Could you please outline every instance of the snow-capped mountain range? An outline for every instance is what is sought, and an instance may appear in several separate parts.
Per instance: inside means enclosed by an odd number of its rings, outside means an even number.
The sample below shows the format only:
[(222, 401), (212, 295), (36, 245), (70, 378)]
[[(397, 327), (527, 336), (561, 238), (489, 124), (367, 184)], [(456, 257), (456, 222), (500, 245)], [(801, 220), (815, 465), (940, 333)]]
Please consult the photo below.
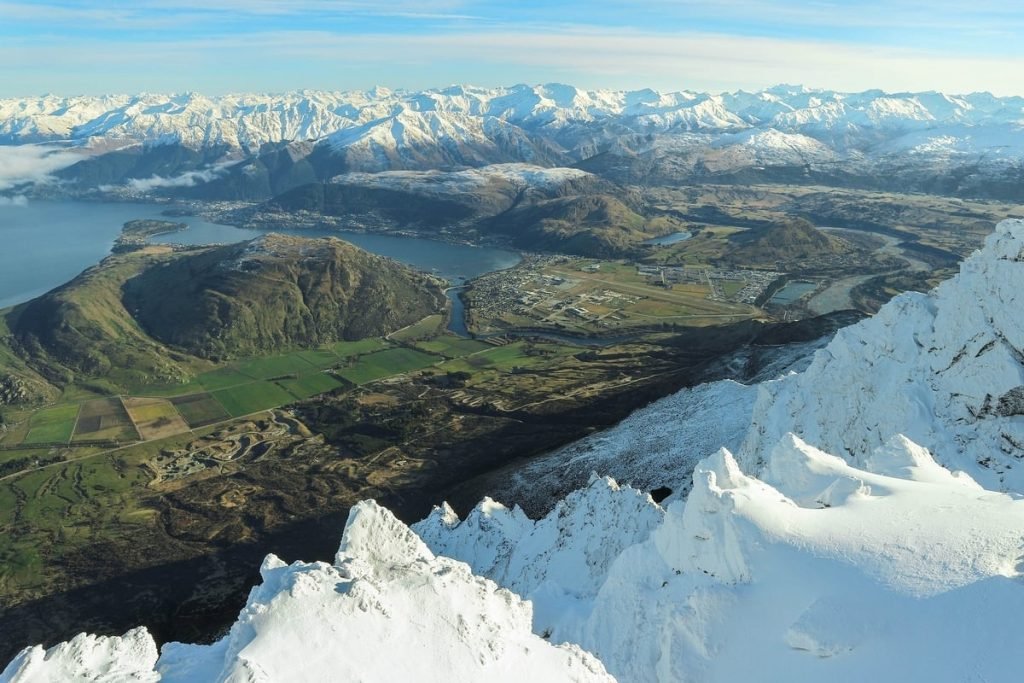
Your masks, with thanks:
[(777, 182), (837, 185), (879, 190), (935, 192), (956, 196), (1021, 200), (1024, 193), (1024, 98), (977, 93), (958, 97), (939, 93), (844, 93), (781, 85), (758, 92), (723, 93), (584, 90), (564, 84), (499, 88), (457, 87), (411, 92), (378, 88), (364, 92), (303, 91), (276, 95), (245, 94), (208, 97), (197, 94), (90, 97), (44, 97), (0, 100), (0, 155), (18, 146), (40, 148), (49, 160), (55, 146), (75, 165), (57, 172), (61, 191), (73, 194), (112, 190), (125, 194), (157, 192), (196, 199), (265, 200), (310, 183), (322, 183), (341, 174), (464, 169), (511, 163), (548, 167), (577, 167), (623, 185), (677, 184), (681, 182)]
[[(1024, 279), (1024, 221), (1004, 221), (954, 277), (929, 294), (901, 294), (875, 317), (841, 331), (804, 370), (739, 393), (731, 382), (681, 393), (678, 414), (713, 431), (711, 416), (685, 409), (691, 400), (751, 415), (742, 439), (732, 421), (722, 420), (722, 449), (699, 454), (688, 495), (675, 494), (659, 505), (646, 493), (597, 476), (538, 521), (487, 499), (462, 520), (444, 505), (410, 529), (370, 501), (353, 508), (334, 564), (285, 564), (270, 556), (232, 632), (213, 645), (155, 644), (142, 629), (106, 639), (83, 635), (48, 650), (28, 647), (0, 675), (0, 682), (68, 680), (138, 681), (427, 680), (521, 680), (717, 681), (1018, 680), (1024, 632), (1017, 626), (1024, 604), (1024, 482), (1019, 475), (1024, 414), (1024, 325), (1019, 292)], [(606, 443), (622, 449), (631, 428), (649, 429), (652, 422), (634, 418)], [(651, 469), (671, 466), (660, 449), (646, 463)], [(675, 409), (655, 406), (664, 422)], [(706, 433), (691, 444), (714, 442)]]
[(195, 93), (63, 97), (54, 95), (0, 100), (0, 138), (9, 143), (63, 140), (86, 141), (97, 138), (143, 142), (176, 141), (189, 146), (224, 145), (253, 152), (266, 143), (334, 137), (338, 145), (365, 134), (380, 134), (381, 127), (398, 128), (398, 136), (417, 128), (438, 136), (440, 127), (472, 129), (465, 122), (473, 119), (508, 122), (528, 131), (543, 131), (550, 135), (582, 126), (613, 124), (634, 132), (667, 131), (736, 131), (758, 128), (812, 136), (864, 129), (904, 132), (947, 126), (1020, 126), (1024, 121), (1024, 97), (995, 97), (987, 93), (954, 96), (936, 92), (891, 94), (875, 90), (853, 94), (781, 85), (761, 91), (714, 94), (685, 91), (662, 93), (654, 91), (583, 90), (569, 85), (549, 84), (536, 86), (520, 85), (504, 88), (453, 87), (413, 92), (377, 88), (369, 91), (302, 91), (275, 95), (245, 94), (210, 97)]
[(461, 86), (413, 92), (378, 89), (354, 92), (303, 91), (274, 95), (246, 94), (209, 97), (194, 93), (63, 97), (54, 95), (0, 100), (0, 144), (64, 141), (105, 148), (136, 143), (179, 143), (192, 148), (223, 146), (230, 155), (255, 155), (265, 144), (317, 140), (338, 148), (363, 150), (369, 157), (356, 170), (373, 170), (374, 151), (422, 147), (425, 141), (472, 146), (485, 140), (519, 152), (519, 158), (465, 158), (465, 165), (511, 161), (577, 161), (623, 145), (636, 152), (666, 136), (712, 136), (719, 145), (753, 148), (757, 155), (794, 162), (826, 159), (855, 151), (882, 154), (900, 150), (939, 151), (945, 154), (976, 154), (986, 150), (1021, 151), (1024, 97), (996, 97), (985, 92), (956, 96), (939, 93), (887, 93), (875, 90), (855, 94), (782, 85), (757, 92), (722, 93), (585, 90), (565, 84), (492, 88)]

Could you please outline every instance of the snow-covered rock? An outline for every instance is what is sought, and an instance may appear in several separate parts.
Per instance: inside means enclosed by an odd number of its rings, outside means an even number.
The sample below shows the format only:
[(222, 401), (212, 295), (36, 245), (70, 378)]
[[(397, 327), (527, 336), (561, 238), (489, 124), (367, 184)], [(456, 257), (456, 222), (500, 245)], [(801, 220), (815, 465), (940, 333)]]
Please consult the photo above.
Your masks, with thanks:
[(158, 658), (157, 645), (145, 628), (136, 628), (121, 636), (110, 637), (81, 634), (70, 640), (47, 649), (38, 646), (26, 648), (0, 674), (0, 683), (70, 683), (101, 682), (117, 683), (129, 681), (147, 683), (161, 680), (154, 668)]
[[(533, 522), (518, 508), (509, 509), (489, 499), (482, 502), (461, 522), (448, 505), (435, 508), (432, 515), (412, 528), (435, 552), (465, 561), (478, 573), (535, 602), (544, 612), (535, 614), (534, 623), (538, 633), (557, 630), (557, 624), (592, 598), (603, 583), (612, 563), (624, 549), (645, 539), (661, 521), (662, 511), (647, 494), (628, 487), (620, 488), (612, 479), (595, 478), (589, 486), (566, 497), (543, 519)], [(619, 523), (608, 525), (613, 518)]]
[(836, 152), (820, 141), (802, 134), (786, 133), (772, 128), (750, 130), (735, 134), (728, 134), (717, 138), (710, 147), (717, 151), (716, 165), (738, 167), (754, 165), (759, 166), (790, 166), (833, 162), (838, 158)]
[[(1019, 676), (1015, 653), (1024, 649), (1024, 634), (1013, 626), (1024, 601), (1024, 504), (1014, 445), (1024, 424), (1023, 321), (1018, 291), (1024, 283), (1024, 222), (1007, 220), (965, 264), (960, 274), (927, 295), (907, 294), (885, 307), (876, 317), (841, 331), (804, 371), (762, 384), (750, 413), (746, 437), (737, 439), (734, 427), (721, 425), (717, 437), (739, 447), (674, 455), (677, 459), (700, 458), (687, 499), (670, 498), (662, 519), (646, 538), (622, 550), (615, 561), (603, 564), (599, 589), (569, 603), (562, 592), (527, 589), (535, 607), (535, 629), (594, 652), (620, 681), (859, 680), (1015, 681)], [(463, 522), (442, 512), (415, 527), (435, 552), (469, 561), (478, 572), (511, 587), (558, 570), (575, 545), (572, 529), (586, 537), (615, 536), (609, 529), (587, 530), (592, 509), (579, 495), (604, 496), (595, 486), (573, 496), (574, 522), (562, 506), (537, 522), (497, 527)], [(478, 548), (498, 547), (502, 557), (513, 557), (536, 545), (535, 530), (556, 524), (569, 531), (553, 543), (568, 553), (532, 554), (528, 572), (508, 572), (508, 565), (477, 561)], [(618, 442), (647, 443), (665, 409), (655, 405), (590, 444), (607, 443), (609, 451), (624, 453)], [(737, 392), (738, 385), (718, 383), (682, 392), (668, 402), (698, 395), (711, 407)], [(600, 522), (634, 539), (642, 536), (616, 505), (604, 504)], [(665, 466), (665, 452), (655, 447), (646, 463), (651, 470)], [(715, 437), (715, 422), (700, 418), (694, 427)], [(643, 469), (642, 447), (629, 467)], [(593, 573), (581, 573), (580, 585), (592, 585)]]
[[(888, 475), (859, 469), (790, 435), (784, 436), (768, 454), (763, 480), (744, 473), (731, 453), (723, 449), (698, 464), (689, 499), (672, 503), (646, 538), (622, 549), (612, 563), (602, 563), (600, 587), (569, 603), (562, 591), (532, 590), (536, 630), (550, 634), (551, 640), (575, 642), (598, 656), (619, 681), (859, 680), (1014, 680), (1024, 636), (1013, 624), (1024, 605), (1024, 585), (1020, 582), (1024, 535), (1024, 500), (984, 490), (966, 476), (955, 476), (937, 465), (928, 453), (905, 438), (895, 438), (873, 454), (871, 461), (883, 463)], [(437, 514), (417, 527), (434, 550), (473, 562), (479, 548), (499, 546), (505, 558), (526, 552), (531, 561), (517, 574), (506, 565), (477, 562), (473, 568), (511, 587), (528, 577), (559, 573), (578, 554), (577, 543), (598, 537), (642, 539), (630, 509), (605, 503), (595, 521), (592, 506), (578, 500), (532, 525), (519, 522), (520, 538), (509, 537), (509, 527), (471, 525), (471, 532)], [(551, 539), (558, 552), (532, 553), (540, 530), (558, 523), (566, 531)], [(607, 498), (605, 487), (592, 487), (573, 496), (591, 496), (595, 504)], [(578, 586), (588, 586), (595, 574), (581, 571)], [(643, 517), (661, 510), (650, 500)]]
[(929, 449), (945, 467), (965, 472), (989, 489), (1024, 491), (1024, 336), (1024, 220), (1002, 221), (981, 249), (963, 262), (960, 273), (928, 294), (904, 293), (882, 308), (877, 315), (840, 331), (803, 372), (761, 386), (750, 430), (740, 450), (746, 466), (756, 471), (758, 463), (786, 432), (794, 432), (810, 443), (862, 466), (874, 451), (898, 433)]
[(531, 632), (531, 604), (473, 573), (466, 564), (433, 555), (419, 538), (389, 512), (369, 501), (352, 509), (335, 563), (284, 563), (271, 554), (261, 568), (262, 584), (252, 590), (247, 604), (227, 636), (213, 645), (166, 644), (158, 661), (155, 643), (142, 628), (118, 638), (99, 638), (83, 635), (44, 652), (40, 647), (24, 650), (0, 676), (2, 682), (71, 681), (161, 681), (165, 683), (322, 681), (517, 681), (522, 680), (613, 681), (597, 660), (574, 645), (553, 645)]

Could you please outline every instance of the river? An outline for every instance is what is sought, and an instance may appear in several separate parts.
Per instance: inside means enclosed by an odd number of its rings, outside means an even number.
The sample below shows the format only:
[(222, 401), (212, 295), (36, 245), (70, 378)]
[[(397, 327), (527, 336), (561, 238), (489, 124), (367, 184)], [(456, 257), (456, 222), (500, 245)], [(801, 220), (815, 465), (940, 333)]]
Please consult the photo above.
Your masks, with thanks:
[[(154, 241), (194, 245), (236, 242), (254, 238), (266, 232), (212, 223), (192, 216), (170, 218), (160, 214), (165, 206), (145, 203), (111, 203), (64, 201), (33, 201), (24, 206), (0, 205), (0, 308), (11, 306), (38, 296), (65, 282), (106, 256), (126, 221), (143, 218), (188, 223), (188, 230), (156, 237)], [(450, 243), (410, 236), (370, 234), (324, 229), (301, 229), (281, 232), (306, 237), (336, 236), (371, 252), (385, 256), (439, 276), (456, 285), (483, 274), (515, 266), (522, 259), (518, 253), (502, 249)], [(453, 288), (447, 294), (453, 303), (452, 330), (465, 335), (462, 306)]]

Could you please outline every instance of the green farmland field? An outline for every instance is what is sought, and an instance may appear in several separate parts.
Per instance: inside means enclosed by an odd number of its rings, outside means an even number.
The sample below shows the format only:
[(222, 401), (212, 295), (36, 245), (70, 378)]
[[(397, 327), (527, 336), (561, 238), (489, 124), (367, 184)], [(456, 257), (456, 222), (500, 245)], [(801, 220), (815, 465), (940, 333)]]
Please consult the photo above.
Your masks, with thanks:
[(298, 378), (277, 380), (276, 383), (287, 390), (292, 395), (299, 399), (303, 399), (330, 391), (345, 385), (328, 373), (318, 372), (299, 376)]
[(360, 357), (356, 365), (339, 370), (338, 374), (347, 380), (355, 384), (364, 384), (385, 377), (424, 368), (434, 364), (441, 359), (437, 356), (410, 349), (397, 348), (383, 351)]
[(271, 382), (261, 381), (213, 392), (214, 398), (223, 405), (233, 418), (242, 416), (294, 402), (295, 398), (278, 385)]
[(56, 442), (65, 443), (70, 440), (80, 407), (76, 404), (69, 404), (41, 410), (34, 414), (31, 419), (29, 431), (24, 441), (28, 443), (47, 443)]

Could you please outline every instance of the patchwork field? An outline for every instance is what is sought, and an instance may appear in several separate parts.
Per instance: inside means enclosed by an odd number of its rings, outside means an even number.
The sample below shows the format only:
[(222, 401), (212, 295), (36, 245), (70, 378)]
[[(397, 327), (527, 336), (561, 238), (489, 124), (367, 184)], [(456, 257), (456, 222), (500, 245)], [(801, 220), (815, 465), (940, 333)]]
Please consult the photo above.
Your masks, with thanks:
[(228, 367), (201, 374), (198, 378), (199, 382), (204, 389), (212, 391), (240, 385), (252, 382), (254, 378), (240, 372), (236, 369), (232, 367)]
[(555, 344), (541, 344), (530, 342), (516, 342), (502, 347), (493, 347), (489, 350), (469, 356), (454, 359), (444, 363), (439, 368), (446, 372), (465, 372), (473, 375), (471, 383), (487, 382), (498, 374), (521, 370), (536, 369), (558, 363), (567, 357), (579, 352), (579, 348)]
[(223, 406), (210, 394), (205, 392), (172, 398), (171, 401), (178, 412), (192, 429), (216, 423), (231, 418)]
[(388, 343), (382, 339), (378, 338), (369, 338), (355, 341), (345, 341), (337, 342), (329, 347), (339, 358), (343, 359), (364, 354), (369, 354), (387, 347)]
[(336, 366), (341, 362), (339, 356), (330, 349), (315, 349), (297, 352), (295, 355), (316, 368), (324, 369)]
[(543, 329), (579, 335), (610, 334), (670, 326), (690, 327), (741, 320), (763, 314), (753, 306), (728, 301), (705, 280), (675, 281), (684, 279), (673, 274), (673, 281), (663, 281), (634, 262), (563, 258), (527, 260), (515, 268), (490, 274), (476, 280), (466, 294), (469, 305), (469, 326), (479, 335), (490, 335), (517, 328)]
[(120, 397), (111, 397), (100, 399), (93, 399), (82, 404), (74, 434), (73, 440), (94, 440), (131, 441), (138, 440), (140, 437)]
[(147, 440), (164, 438), (189, 431), (189, 427), (171, 402), (163, 399), (149, 398), (126, 398), (124, 404), (141, 437)]
[(432, 315), (402, 330), (392, 333), (388, 338), (404, 342), (433, 337), (440, 333), (444, 317), (440, 315)]

